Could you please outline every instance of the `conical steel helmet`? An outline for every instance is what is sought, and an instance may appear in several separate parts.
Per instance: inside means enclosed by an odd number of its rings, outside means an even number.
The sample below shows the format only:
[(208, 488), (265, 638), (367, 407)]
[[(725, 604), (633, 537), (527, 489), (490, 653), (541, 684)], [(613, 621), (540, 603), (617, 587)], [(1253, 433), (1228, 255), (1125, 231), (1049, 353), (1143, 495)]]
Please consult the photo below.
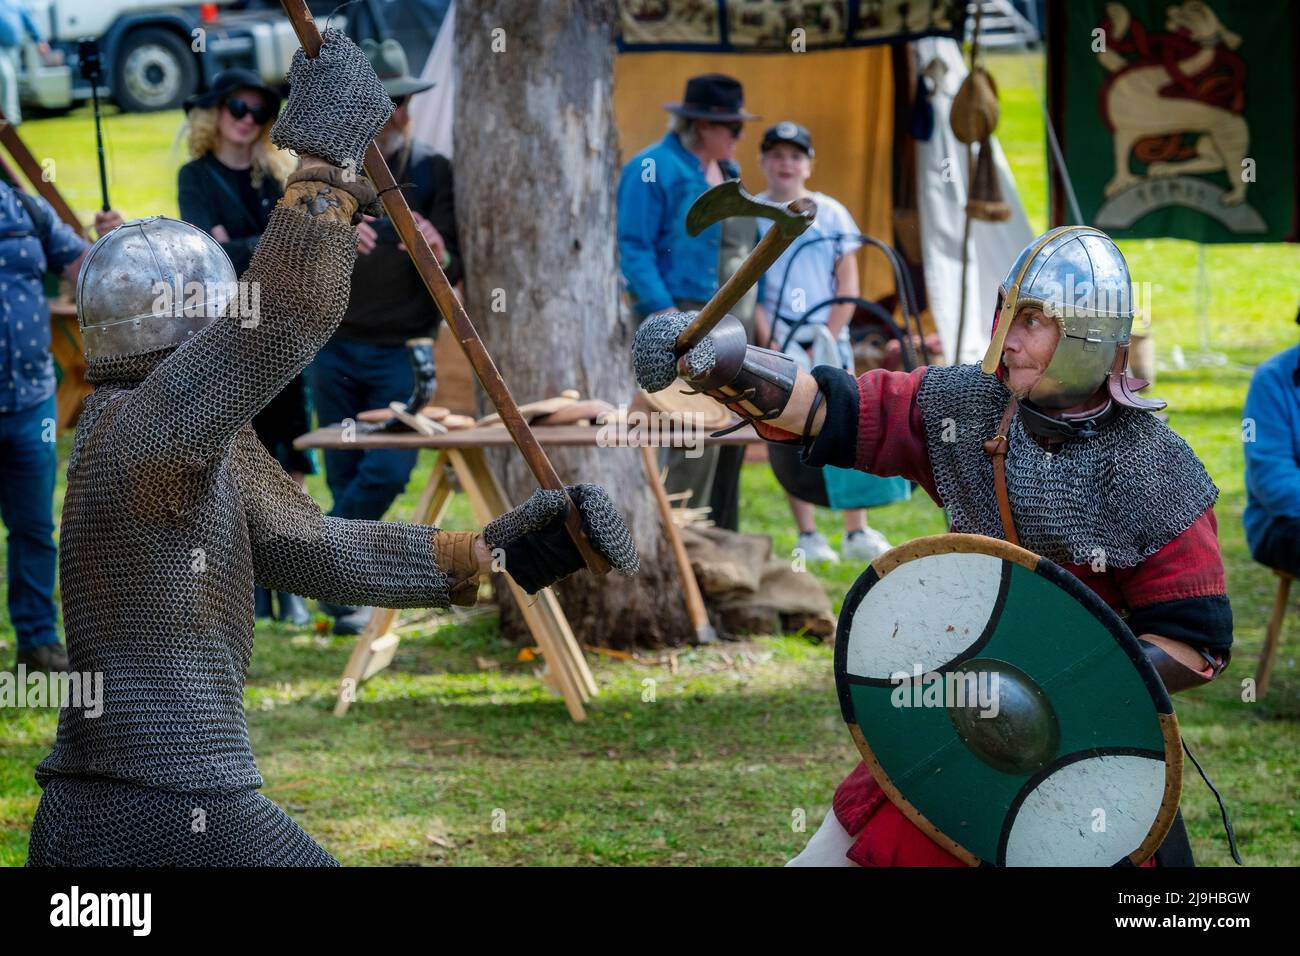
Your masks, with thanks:
[(998, 310), (992, 340), (981, 367), (987, 374), (994, 374), (1001, 364), (1006, 338), (1018, 310), (1032, 305), (1056, 320), (1062, 334), (1050, 363), (1026, 398), (1035, 405), (1048, 410), (1067, 408), (1088, 400), (1109, 377), (1112, 397), (1124, 404), (1142, 408), (1159, 407), (1163, 404), (1144, 400), (1131, 394), (1146, 383), (1127, 378), (1127, 354), (1134, 314), (1131, 281), (1126, 262), (1116, 244), (1102, 231), (1086, 226), (1061, 226), (1038, 237), (1021, 252), (1000, 286)]

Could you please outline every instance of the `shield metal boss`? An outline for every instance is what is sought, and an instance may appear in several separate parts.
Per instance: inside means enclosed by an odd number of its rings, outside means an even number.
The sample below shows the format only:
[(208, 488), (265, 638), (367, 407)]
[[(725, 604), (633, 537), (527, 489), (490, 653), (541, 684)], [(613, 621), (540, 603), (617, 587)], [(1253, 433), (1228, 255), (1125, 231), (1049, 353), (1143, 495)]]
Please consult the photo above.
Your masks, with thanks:
[(1143, 862), (1158, 849), (1174, 819), (1181, 787), (1182, 753), (1177, 723), (1168, 694), (1132, 632), (1107, 605), (1075, 577), (1047, 559), (1000, 540), (977, 535), (948, 534), (916, 539), (877, 558), (850, 589), (839, 617), (834, 672), (842, 713), (869, 769), (898, 808), (941, 846), (971, 865), (1024, 866), (1103, 866)]

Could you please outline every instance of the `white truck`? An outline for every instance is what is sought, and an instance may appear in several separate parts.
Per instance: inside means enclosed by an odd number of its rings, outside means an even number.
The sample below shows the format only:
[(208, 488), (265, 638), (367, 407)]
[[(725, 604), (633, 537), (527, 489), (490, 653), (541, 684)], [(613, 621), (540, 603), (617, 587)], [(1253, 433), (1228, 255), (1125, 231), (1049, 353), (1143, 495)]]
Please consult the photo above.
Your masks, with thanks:
[[(189, 95), (206, 88), (221, 70), (235, 65), (253, 70), (269, 85), (281, 85), (294, 51), (299, 45), (287, 18), (275, 0), (220, 0), (196, 5), (163, 0), (24, 0), (51, 48), (50, 63), (30, 41), (24, 46), (19, 82), (23, 107), (61, 111), (91, 97), (90, 83), (80, 76), (77, 53), (79, 41), (91, 37), (98, 41), (103, 67), (99, 93), (127, 112), (177, 109)], [(340, 14), (328, 24), (344, 27), (355, 38), (393, 35), (403, 42), (415, 70), (424, 62), (450, 0), (364, 0), (346, 16)], [(308, 0), (308, 5), (321, 29), (342, 0)]]

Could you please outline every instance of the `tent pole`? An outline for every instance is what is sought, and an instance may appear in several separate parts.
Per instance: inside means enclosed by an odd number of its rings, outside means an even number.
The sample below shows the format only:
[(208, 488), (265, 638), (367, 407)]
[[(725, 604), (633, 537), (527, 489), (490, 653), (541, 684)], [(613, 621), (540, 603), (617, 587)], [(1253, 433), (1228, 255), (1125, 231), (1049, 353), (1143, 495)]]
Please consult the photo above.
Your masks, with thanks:
[(969, 212), (969, 191), (973, 178), (973, 146), (967, 143), (967, 208), (965, 212), (962, 246), (960, 301), (957, 334), (952, 364), (962, 364), (961, 352), (964, 334), (967, 299), (967, 285), (970, 255), (969, 248), (972, 218)]
[[(971, 227), (971, 217), (969, 209), (970, 195), (974, 175), (973, 148), (971, 144), (967, 144), (967, 172), (962, 249), (961, 283), (958, 322), (953, 364), (961, 364), (961, 349), (963, 344), (967, 298), (967, 284), (969, 265), (969, 242)], [(968, 72), (973, 73), (975, 68), (979, 45), (982, 19), (982, 4), (977, 2), (975, 23), (970, 53), (970, 66)]]

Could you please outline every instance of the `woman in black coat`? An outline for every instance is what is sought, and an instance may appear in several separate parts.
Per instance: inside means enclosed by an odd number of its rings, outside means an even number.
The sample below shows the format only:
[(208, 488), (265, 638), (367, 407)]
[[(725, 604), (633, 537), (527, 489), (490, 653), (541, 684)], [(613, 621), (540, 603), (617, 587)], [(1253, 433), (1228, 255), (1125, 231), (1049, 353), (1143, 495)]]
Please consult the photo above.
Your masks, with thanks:
[[(269, 133), (280, 106), (280, 94), (260, 83), (255, 73), (233, 68), (218, 74), (210, 90), (186, 103), (189, 151), (193, 159), (178, 171), (180, 218), (208, 232), (222, 245), (239, 275), (247, 269), (256, 245), (283, 190), (283, 181), (296, 165), (294, 157), (272, 146)], [(300, 374), (253, 419), (253, 427), (261, 441), (300, 486), (317, 469), (309, 453), (293, 449), (293, 439), (309, 430), (306, 389)], [(309, 624), (312, 618), (301, 596), (279, 594), (279, 618), (301, 625)], [(258, 588), (257, 616), (268, 617), (272, 614), (270, 594)]]

